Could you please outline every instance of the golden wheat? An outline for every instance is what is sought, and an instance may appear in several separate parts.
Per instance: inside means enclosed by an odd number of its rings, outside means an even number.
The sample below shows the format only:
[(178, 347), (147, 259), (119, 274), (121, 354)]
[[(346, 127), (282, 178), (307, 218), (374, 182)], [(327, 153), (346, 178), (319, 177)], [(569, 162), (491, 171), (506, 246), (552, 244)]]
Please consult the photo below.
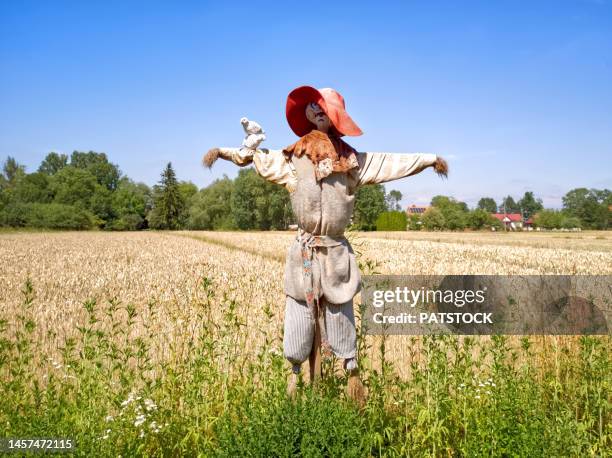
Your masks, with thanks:
[[(287, 232), (246, 233), (232, 232), (187, 232), (153, 233), (17, 233), (0, 235), (0, 287), (0, 316), (6, 316), (18, 309), (23, 285), (27, 277), (32, 280), (36, 294), (34, 310), (38, 325), (37, 340), (50, 356), (56, 354), (59, 344), (86, 318), (83, 303), (94, 298), (102, 308), (112, 299), (134, 305), (138, 313), (134, 333), (154, 333), (156, 346), (153, 357), (157, 359), (180, 358), (188, 349), (187, 342), (197, 337), (199, 327), (195, 319), (195, 309), (202, 302), (202, 279), (210, 280), (215, 290), (216, 314), (225, 314), (228, 302), (235, 301), (237, 318), (244, 323), (243, 332), (236, 336), (246, 357), (256, 353), (267, 338), (280, 352), (284, 304), (283, 281), (285, 252), (296, 234)], [(502, 245), (504, 234), (495, 239), (486, 236), (479, 244), (478, 236), (457, 235), (458, 243), (451, 243), (455, 234), (418, 235), (388, 234), (351, 234), (350, 238), (360, 259), (372, 261), (380, 274), (612, 274), (612, 252), (608, 234), (601, 239), (590, 237), (585, 249), (569, 249), (568, 239), (538, 235), (536, 243), (547, 247), (529, 246), (529, 234), (525, 234), (525, 242), (513, 234), (510, 245)], [(412, 360), (418, 357), (419, 342), (404, 336), (392, 336), (387, 343), (387, 356), (395, 363), (401, 374), (405, 374)], [(369, 343), (376, 345), (379, 339), (371, 336)], [(444, 238), (444, 243), (438, 243), (434, 237)]]

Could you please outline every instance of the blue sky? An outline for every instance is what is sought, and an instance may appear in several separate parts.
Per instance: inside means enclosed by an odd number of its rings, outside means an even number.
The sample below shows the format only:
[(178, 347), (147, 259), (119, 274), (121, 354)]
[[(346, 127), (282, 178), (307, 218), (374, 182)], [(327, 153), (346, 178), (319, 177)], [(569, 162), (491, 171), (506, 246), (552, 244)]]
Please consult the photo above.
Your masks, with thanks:
[(447, 158), (452, 171), (447, 182), (428, 171), (387, 185), (404, 193), (403, 204), (426, 203), (435, 194), (452, 195), (474, 206), (480, 196), (520, 195), (532, 189), (549, 207), (560, 207), (562, 194), (575, 187), (612, 188), (612, 4), (605, 0), (510, 1), (300, 2), (81, 2), (1, 1), (0, 7), (0, 160), (11, 154), (33, 172), (48, 151), (102, 150), (131, 178), (153, 185), (166, 162), (172, 161), (179, 177), (204, 186), (225, 174), (233, 178), (239, 168), (229, 163), (217, 164), (211, 172), (200, 167), (201, 155), (212, 146), (238, 146), (243, 136), (239, 120), (244, 115), (261, 123), (267, 131), (269, 148), (280, 148), (296, 141), (285, 120), (284, 109), (287, 93), (296, 86), (334, 87), (344, 95), (349, 112), (365, 135), (346, 139), (360, 151), (435, 152)]

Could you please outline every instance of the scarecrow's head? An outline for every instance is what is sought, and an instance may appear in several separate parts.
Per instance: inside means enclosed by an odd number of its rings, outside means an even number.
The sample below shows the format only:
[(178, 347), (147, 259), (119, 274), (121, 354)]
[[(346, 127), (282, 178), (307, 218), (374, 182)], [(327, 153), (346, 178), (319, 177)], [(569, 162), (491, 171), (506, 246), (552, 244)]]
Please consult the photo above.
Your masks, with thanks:
[(362, 131), (347, 113), (343, 97), (336, 91), (330, 88), (315, 89), (309, 86), (303, 86), (292, 90), (287, 99), (286, 112), (287, 119), (292, 130), (301, 137), (315, 129), (323, 132), (330, 133), (340, 136), (348, 135), (353, 136), (361, 135)]
[(330, 119), (320, 106), (315, 102), (311, 102), (306, 106), (305, 113), (307, 118), (315, 127), (319, 131), (327, 133), (329, 131), (331, 123)]

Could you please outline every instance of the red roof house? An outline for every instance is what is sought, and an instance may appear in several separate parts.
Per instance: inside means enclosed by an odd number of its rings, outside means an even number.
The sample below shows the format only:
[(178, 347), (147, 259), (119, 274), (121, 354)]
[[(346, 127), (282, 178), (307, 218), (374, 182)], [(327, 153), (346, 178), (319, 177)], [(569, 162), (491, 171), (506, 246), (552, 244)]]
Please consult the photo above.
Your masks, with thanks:
[(533, 220), (530, 218), (525, 221), (520, 213), (513, 213), (509, 214), (505, 213), (493, 213), (492, 216), (502, 222), (507, 229), (512, 230), (517, 230), (522, 229), (525, 227), (529, 227), (533, 224)]
[(408, 215), (417, 214), (419, 215), (424, 213), (428, 208), (431, 208), (428, 206), (420, 206), (413, 204), (408, 207), (406, 211)]

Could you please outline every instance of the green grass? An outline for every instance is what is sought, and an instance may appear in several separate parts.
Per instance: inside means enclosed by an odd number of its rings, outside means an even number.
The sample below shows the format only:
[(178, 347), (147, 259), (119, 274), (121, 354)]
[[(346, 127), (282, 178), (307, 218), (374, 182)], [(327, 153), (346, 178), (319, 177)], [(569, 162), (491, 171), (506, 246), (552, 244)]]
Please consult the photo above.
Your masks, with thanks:
[[(216, 285), (202, 279), (203, 294), (193, 318), (201, 325), (200, 338), (189, 343), (187, 355), (156, 364), (149, 358), (153, 340), (161, 338), (152, 333), (133, 338), (131, 331), (138, 316), (134, 306), (114, 300), (101, 304), (91, 301), (84, 304), (88, 317), (66, 338), (58, 361), (50, 361), (32, 337), (38, 324), (30, 309), (36, 300), (32, 283), (25, 282), (21, 309), (9, 316), (0, 317), (0, 437), (71, 437), (77, 442), (76, 456), (501, 456), (611, 456), (610, 397), (611, 366), (609, 337), (581, 337), (577, 348), (561, 343), (554, 360), (540, 365), (531, 340), (525, 337), (520, 348), (513, 348), (506, 337), (497, 336), (489, 340), (451, 336), (423, 337), (422, 365), (413, 365), (409, 381), (398, 378), (392, 365), (386, 362), (384, 340), (376, 350), (383, 362), (381, 370), (371, 370), (366, 357), (360, 358), (369, 395), (365, 408), (360, 411), (344, 396), (346, 378), (329, 376), (315, 387), (301, 386), (295, 402), (285, 396), (288, 363), (266, 343), (255, 358), (242, 358), (237, 337), (244, 328), (234, 311), (237, 305), (226, 297), (215, 296)], [(226, 312), (217, 320), (211, 310), (220, 306)], [(366, 354), (366, 340), (360, 337), (359, 351)]]

